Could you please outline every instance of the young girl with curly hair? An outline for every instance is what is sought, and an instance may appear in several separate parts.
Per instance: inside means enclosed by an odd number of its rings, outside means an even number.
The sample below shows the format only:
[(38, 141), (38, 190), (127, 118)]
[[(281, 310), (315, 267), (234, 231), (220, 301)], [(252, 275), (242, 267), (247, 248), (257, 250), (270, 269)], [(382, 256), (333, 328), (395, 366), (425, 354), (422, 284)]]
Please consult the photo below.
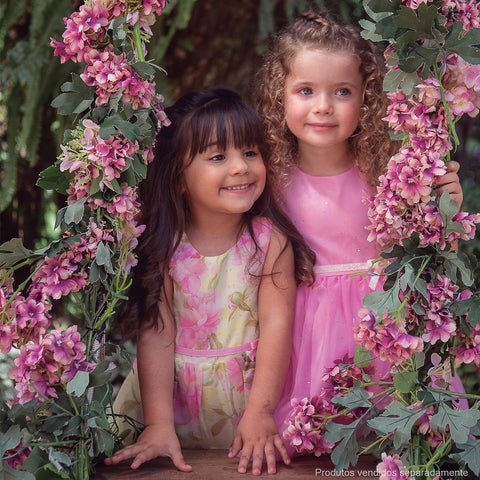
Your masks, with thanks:
[[(383, 88), (384, 66), (372, 43), (362, 38), (358, 28), (335, 18), (330, 14), (310, 11), (303, 14), (277, 35), (256, 80), (257, 108), (263, 123), (270, 151), (267, 167), (285, 210), (316, 255), (314, 287), (300, 286), (297, 292), (296, 311), (293, 334), (292, 358), (283, 397), (276, 414), (277, 421), (280, 427), (288, 415), (291, 398), (311, 398), (320, 390), (325, 369), (334, 367), (334, 361), (354, 354), (355, 344), (352, 328), (359, 320), (358, 313), (364, 296), (380, 286), (351, 274), (369, 269), (369, 261), (379, 256), (376, 246), (368, 241), (366, 227), (369, 223), (364, 196), (372, 192), (396, 147), (389, 137), (384, 117), (387, 103)], [(458, 164), (450, 162), (437, 193), (448, 189), (456, 201), (461, 204), (462, 194), (457, 174)]]

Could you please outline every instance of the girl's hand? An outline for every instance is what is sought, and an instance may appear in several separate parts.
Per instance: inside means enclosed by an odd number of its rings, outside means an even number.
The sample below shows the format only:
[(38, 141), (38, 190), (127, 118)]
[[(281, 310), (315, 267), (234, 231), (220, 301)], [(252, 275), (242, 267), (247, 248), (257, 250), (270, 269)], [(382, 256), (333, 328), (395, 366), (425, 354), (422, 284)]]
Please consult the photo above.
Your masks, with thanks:
[(131, 464), (131, 469), (136, 469), (143, 463), (159, 456), (171, 458), (176, 468), (181, 471), (186, 472), (190, 472), (193, 468), (186, 463), (183, 457), (179, 441), (173, 427), (161, 425), (148, 425), (140, 435), (136, 443), (128, 446), (118, 451), (111, 457), (104, 459), (105, 465), (114, 465), (122, 461), (131, 458), (135, 458)]
[(290, 464), (290, 460), (286, 448), (281, 439), (272, 414), (261, 412), (253, 414), (249, 413), (247, 409), (238, 426), (235, 438), (231, 449), (228, 455), (230, 459), (236, 456), (241, 450), (240, 459), (238, 469), (238, 473), (246, 473), (249, 462), (253, 456), (252, 465), (252, 475), (261, 475), (263, 461), (265, 456), (267, 464), (267, 470), (270, 475), (276, 473), (276, 455), (275, 448), (279, 452), (285, 464)]
[(448, 189), (450, 196), (451, 199), (455, 200), (459, 207), (460, 208), (463, 201), (463, 193), (457, 173), (460, 166), (458, 162), (454, 161), (449, 161), (446, 165), (447, 169), (447, 173), (441, 177), (437, 177), (436, 182), (436, 192), (439, 197)]

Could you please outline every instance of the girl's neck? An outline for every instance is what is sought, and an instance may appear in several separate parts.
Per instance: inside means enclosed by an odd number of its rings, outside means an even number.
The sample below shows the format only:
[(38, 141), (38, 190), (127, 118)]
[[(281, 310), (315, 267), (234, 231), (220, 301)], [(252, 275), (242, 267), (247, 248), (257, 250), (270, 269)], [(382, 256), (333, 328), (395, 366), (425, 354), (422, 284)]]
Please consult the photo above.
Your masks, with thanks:
[(334, 176), (345, 172), (352, 168), (355, 164), (355, 160), (348, 147), (342, 148), (337, 147), (329, 149), (320, 149), (316, 147), (311, 147), (302, 145), (297, 155), (297, 165), (303, 172), (312, 176)]
[(211, 221), (199, 219), (194, 219), (186, 229), (186, 234), (190, 243), (202, 256), (217, 256), (223, 254), (235, 245), (243, 227), (244, 223), (244, 219), (243, 215), (230, 215), (225, 217), (222, 221)]

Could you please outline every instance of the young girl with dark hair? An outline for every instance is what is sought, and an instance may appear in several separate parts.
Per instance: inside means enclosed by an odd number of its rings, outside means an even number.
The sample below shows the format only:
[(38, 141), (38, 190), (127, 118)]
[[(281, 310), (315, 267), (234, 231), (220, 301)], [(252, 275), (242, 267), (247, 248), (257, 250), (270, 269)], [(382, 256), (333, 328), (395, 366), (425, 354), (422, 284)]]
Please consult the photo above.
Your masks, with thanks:
[(121, 387), (114, 406), (115, 414), (129, 416), (144, 422), (145, 428), (136, 441), (105, 461), (111, 465), (132, 457), (132, 469), (157, 456), (169, 456), (179, 470), (190, 472), (180, 448), (231, 448), (230, 457), (240, 454), (238, 472), (245, 472), (251, 460), (253, 474), (260, 474), (265, 455), (269, 473), (275, 473), (275, 450), (287, 464), (290, 460), (272, 417), (281, 393), (289, 360), (291, 332), (297, 283), (311, 283), (314, 257), (293, 225), (277, 206), (268, 182), (264, 163), (265, 147), (261, 124), (255, 112), (234, 91), (218, 87), (186, 95), (166, 111), (172, 125), (161, 129), (157, 137), (155, 158), (141, 187), (142, 222), (147, 226), (138, 246), (138, 264), (135, 268), (126, 319), (138, 319), (137, 364)]

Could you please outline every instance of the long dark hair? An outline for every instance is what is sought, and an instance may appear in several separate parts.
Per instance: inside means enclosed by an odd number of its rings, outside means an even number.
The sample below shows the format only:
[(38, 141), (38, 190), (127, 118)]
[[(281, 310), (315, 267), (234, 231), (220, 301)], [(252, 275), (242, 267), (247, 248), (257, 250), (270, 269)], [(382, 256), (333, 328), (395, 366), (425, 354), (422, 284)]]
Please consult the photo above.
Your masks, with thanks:
[[(149, 165), (146, 179), (140, 184), (141, 220), (146, 226), (137, 246), (138, 263), (133, 272), (133, 281), (122, 325), (124, 331), (134, 332), (132, 321), (136, 323), (138, 328), (164, 327), (158, 304), (165, 284), (165, 276), (172, 257), (190, 220), (190, 210), (184, 189), (184, 170), (197, 154), (205, 151), (213, 139), (221, 150), (230, 145), (239, 148), (257, 145), (264, 159), (268, 154), (260, 120), (253, 108), (243, 102), (239, 94), (228, 88), (213, 87), (199, 92), (188, 93), (165, 111), (172, 125), (160, 129), (156, 139), (154, 161)], [(313, 281), (312, 267), (315, 260), (313, 252), (307, 247), (298, 231), (277, 205), (267, 177), (265, 189), (249, 211), (244, 214), (244, 220), (253, 239), (252, 219), (258, 215), (271, 219), (273, 225), (286, 235), (294, 248), (297, 283)]]

